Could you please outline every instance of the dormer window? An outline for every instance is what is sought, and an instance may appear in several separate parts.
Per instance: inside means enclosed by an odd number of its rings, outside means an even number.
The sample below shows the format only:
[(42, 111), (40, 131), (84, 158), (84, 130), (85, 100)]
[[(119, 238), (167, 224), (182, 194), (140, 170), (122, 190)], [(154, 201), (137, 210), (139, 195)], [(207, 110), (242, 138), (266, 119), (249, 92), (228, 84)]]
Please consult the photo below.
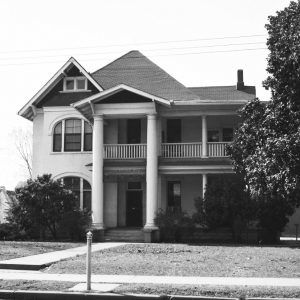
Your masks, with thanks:
[(65, 77), (64, 80), (64, 89), (62, 89), (66, 92), (83, 91), (87, 91), (88, 86), (87, 83), (87, 78), (83, 77)]

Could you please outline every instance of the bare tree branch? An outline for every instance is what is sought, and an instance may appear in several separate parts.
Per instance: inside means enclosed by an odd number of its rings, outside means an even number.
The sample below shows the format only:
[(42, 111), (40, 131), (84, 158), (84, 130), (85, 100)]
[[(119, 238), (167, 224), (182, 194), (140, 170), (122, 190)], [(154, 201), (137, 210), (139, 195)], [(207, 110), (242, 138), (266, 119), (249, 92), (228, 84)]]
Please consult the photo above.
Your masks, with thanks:
[(28, 130), (20, 129), (16, 130), (14, 130), (13, 133), (15, 141), (15, 145), (20, 157), (23, 161), (30, 177), (31, 179), (33, 178), (32, 171), (32, 132)]

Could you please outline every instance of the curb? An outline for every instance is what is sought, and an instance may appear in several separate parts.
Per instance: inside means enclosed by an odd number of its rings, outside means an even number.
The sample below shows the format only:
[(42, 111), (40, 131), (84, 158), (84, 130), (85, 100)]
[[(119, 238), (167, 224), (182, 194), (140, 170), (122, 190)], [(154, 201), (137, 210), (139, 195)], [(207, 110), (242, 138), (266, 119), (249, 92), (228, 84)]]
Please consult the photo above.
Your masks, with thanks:
[(37, 271), (44, 268), (48, 267), (50, 264), (31, 265), (27, 264), (18, 264), (0, 263), (0, 269), (7, 270), (19, 270)]
[(68, 292), (46, 291), (11, 290), (0, 290), (0, 300), (7, 300), (11, 299), (16, 300), (288, 300), (300, 300), (300, 298), (261, 298), (249, 297), (233, 298), (219, 297), (197, 296), (190, 296), (168, 295), (160, 295), (138, 294), (122, 294), (106, 293), (80, 292)]
[[(97, 294), (99, 293), (77, 292), (66, 292), (48, 291), (44, 291), (10, 290), (0, 290), (0, 300), (7, 300), (11, 299), (18, 300), (211, 300), (239, 300), (238, 298), (208, 297), (186, 296), (157, 295), (135, 294), (121, 294), (105, 293)], [(271, 300), (276, 300), (275, 298)]]

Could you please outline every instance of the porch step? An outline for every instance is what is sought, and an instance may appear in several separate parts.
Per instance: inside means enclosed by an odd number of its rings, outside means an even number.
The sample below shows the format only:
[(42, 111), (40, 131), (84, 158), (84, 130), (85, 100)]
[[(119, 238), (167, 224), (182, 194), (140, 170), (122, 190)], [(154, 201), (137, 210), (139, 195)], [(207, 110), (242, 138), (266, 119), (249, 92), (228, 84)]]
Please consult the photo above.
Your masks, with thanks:
[(118, 241), (137, 242), (143, 242), (144, 240), (142, 229), (127, 229), (119, 228), (121, 229), (116, 228), (118, 229), (107, 229), (105, 232), (105, 237), (104, 235), (105, 241)]

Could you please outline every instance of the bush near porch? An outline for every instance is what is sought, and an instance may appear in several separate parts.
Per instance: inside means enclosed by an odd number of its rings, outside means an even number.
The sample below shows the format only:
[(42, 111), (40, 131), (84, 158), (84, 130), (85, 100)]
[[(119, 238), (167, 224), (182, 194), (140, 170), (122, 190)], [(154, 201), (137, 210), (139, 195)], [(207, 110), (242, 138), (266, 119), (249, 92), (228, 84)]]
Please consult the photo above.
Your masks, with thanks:
[(166, 211), (161, 210), (157, 215), (156, 222), (160, 229), (160, 237), (162, 242), (197, 242), (204, 241), (237, 242), (244, 242), (257, 243), (260, 239), (260, 231), (256, 225), (257, 207), (255, 201), (252, 200), (249, 195), (244, 189), (243, 183), (240, 178), (234, 175), (220, 176), (211, 176), (206, 190), (205, 199), (198, 197), (194, 200), (195, 206), (195, 213), (191, 216), (179, 209), (167, 208)]

